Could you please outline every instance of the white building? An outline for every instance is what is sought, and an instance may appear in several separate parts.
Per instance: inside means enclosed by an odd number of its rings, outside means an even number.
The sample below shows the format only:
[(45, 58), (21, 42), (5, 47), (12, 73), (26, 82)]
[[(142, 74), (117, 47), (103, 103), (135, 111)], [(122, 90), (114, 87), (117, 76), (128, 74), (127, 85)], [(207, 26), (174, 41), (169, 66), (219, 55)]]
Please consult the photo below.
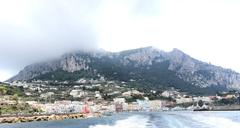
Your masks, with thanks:
[(193, 97), (193, 101), (196, 102), (200, 101), (201, 99), (203, 102), (207, 102), (210, 103), (214, 101), (209, 97), (202, 96), (204, 97)]
[(162, 107), (162, 101), (160, 100), (151, 100), (153, 101), (149, 101), (149, 106), (151, 110), (157, 111), (161, 109)]
[(175, 91), (170, 91), (166, 90), (168, 91), (164, 91), (161, 95), (165, 97), (177, 97), (181, 94), (179, 92)]
[(84, 79), (80, 79), (76, 82), (79, 83), (84, 84), (88, 81)]
[(132, 90), (130, 91), (129, 91), (122, 93), (122, 96), (127, 97), (131, 97), (133, 95), (143, 95), (145, 93), (140, 92), (137, 90)]
[(87, 95), (88, 93), (82, 90), (72, 90), (70, 93), (70, 95), (76, 98), (78, 97), (82, 97)]
[(114, 103), (125, 103), (126, 102), (125, 98), (115, 98), (113, 99)]
[(176, 101), (177, 104), (188, 103), (194, 102), (193, 101), (193, 99), (192, 98), (188, 98), (180, 97), (181, 98), (177, 98)]
[(52, 96), (53, 94), (54, 96), (54, 92), (48, 92), (44, 94), (41, 94), (40, 97), (43, 98), (47, 98)]
[(102, 97), (98, 92), (96, 95), (95, 93), (95, 98), (100, 99), (102, 99)]

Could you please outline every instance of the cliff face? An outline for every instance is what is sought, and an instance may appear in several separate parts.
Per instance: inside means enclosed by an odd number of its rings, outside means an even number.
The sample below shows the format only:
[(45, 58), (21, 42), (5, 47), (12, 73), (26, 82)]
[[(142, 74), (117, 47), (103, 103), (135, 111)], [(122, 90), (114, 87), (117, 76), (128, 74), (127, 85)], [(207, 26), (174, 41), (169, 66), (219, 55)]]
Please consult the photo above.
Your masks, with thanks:
[(106, 77), (106, 78), (127, 81), (131, 79), (135, 79), (141, 83), (145, 83), (156, 86), (160, 85), (167, 86), (175, 86), (181, 88), (191, 87), (204, 88), (215, 88), (217, 91), (219, 88), (227, 90), (228, 89), (240, 89), (240, 74), (233, 71), (229, 69), (226, 69), (202, 62), (193, 58), (179, 50), (175, 49), (170, 52), (165, 52), (155, 48), (150, 47), (136, 49), (124, 51), (116, 53), (104, 52), (82, 52), (82, 51), (70, 53), (64, 55), (58, 59), (53, 61), (46, 62), (29, 65), (19, 72), (20, 73), (8, 81), (21, 80), (27, 80), (40, 77), (39, 76), (50, 74), (50, 72), (53, 76), (55, 71), (63, 71), (69, 74), (77, 74), (83, 72), (90, 72), (93, 74), (99, 74)]
[(240, 74), (229, 69), (226, 69), (219, 67), (206, 63), (194, 59), (180, 51), (174, 51), (170, 52), (172, 58), (171, 57), (172, 65), (171, 64), (169, 68), (171, 70), (176, 71), (178, 76), (185, 81), (189, 82), (196, 86), (204, 87), (213, 86), (225, 86), (226, 88), (233, 89), (240, 89)]
[(60, 62), (60, 67), (58, 68), (62, 68), (62, 70), (69, 72), (73, 72), (82, 70), (86, 70), (90, 68), (89, 67), (87, 63), (89, 63), (89, 61), (90, 60), (79, 57), (75, 56), (77, 55), (71, 54), (67, 54), (69, 55), (65, 55), (64, 58), (63, 56)]

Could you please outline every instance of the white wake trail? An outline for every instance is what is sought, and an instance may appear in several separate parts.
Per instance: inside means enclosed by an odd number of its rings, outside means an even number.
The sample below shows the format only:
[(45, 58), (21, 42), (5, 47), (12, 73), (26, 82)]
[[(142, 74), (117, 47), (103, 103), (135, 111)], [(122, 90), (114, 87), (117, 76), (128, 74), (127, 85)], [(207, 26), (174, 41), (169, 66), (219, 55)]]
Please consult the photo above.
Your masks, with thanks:
[(212, 128), (240, 128), (240, 122), (235, 122), (232, 120), (228, 118), (215, 116), (209, 115), (211, 116), (203, 116), (197, 115), (193, 117), (193, 119), (198, 121), (204, 124), (206, 124), (206, 126), (208, 126)]
[(96, 125), (88, 127), (90, 128), (146, 128), (148, 125), (149, 118), (142, 116), (141, 116), (135, 115), (137, 116), (132, 116), (126, 119), (122, 120), (115, 121), (117, 122), (113, 125)]

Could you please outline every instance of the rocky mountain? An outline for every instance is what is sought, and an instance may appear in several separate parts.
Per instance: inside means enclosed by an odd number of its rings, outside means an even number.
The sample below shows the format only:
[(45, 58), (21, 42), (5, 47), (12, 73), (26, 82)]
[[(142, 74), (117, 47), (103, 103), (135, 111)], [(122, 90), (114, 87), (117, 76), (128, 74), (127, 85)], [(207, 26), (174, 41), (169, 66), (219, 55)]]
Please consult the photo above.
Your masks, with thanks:
[(87, 77), (94, 78), (102, 76), (110, 80), (116, 80), (128, 82), (132, 85), (148, 89), (157, 89), (169, 87), (174, 87), (188, 92), (205, 93), (214, 93), (218, 91), (223, 91), (235, 89), (236, 90), (240, 90), (240, 74), (229, 69), (226, 69), (209, 64), (195, 59), (177, 49), (175, 49), (170, 52), (165, 52), (153, 47), (147, 47), (143, 48), (135, 49), (115, 53), (103, 51), (87, 52), (89, 51), (78, 51), (65, 54), (58, 59), (46, 62), (38, 63), (27, 66), (15, 76), (8, 81), (37, 79), (50, 80), (63, 80), (75, 81), (83, 77)]

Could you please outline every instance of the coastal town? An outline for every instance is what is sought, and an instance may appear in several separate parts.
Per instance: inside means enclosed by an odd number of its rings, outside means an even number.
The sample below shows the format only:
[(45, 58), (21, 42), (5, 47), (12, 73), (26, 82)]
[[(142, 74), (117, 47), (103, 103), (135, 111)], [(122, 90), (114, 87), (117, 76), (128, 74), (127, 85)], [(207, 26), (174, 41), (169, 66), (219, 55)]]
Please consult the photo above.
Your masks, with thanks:
[[(74, 82), (64, 81), (59, 82), (57, 81), (44, 81), (40, 80), (24, 81), (16, 81), (9, 83), (0, 83), (0, 122), (12, 122), (6, 120), (6, 118), (20, 116), (42, 115), (75, 114), (83, 114), (70, 117), (87, 117), (105, 115), (117, 112), (126, 112), (141, 111), (145, 112), (154, 111), (179, 111), (186, 110), (190, 111), (203, 110), (223, 110), (227, 109), (240, 110), (240, 97), (239, 92), (235, 91), (226, 92), (222, 92), (215, 95), (211, 95), (205, 96), (188, 94), (179, 90), (172, 88), (165, 90), (143, 90), (132, 87), (127, 82), (111, 81), (106, 80), (103, 76), (99, 79), (80, 79)], [(63, 119), (59, 117), (58, 119)]]

